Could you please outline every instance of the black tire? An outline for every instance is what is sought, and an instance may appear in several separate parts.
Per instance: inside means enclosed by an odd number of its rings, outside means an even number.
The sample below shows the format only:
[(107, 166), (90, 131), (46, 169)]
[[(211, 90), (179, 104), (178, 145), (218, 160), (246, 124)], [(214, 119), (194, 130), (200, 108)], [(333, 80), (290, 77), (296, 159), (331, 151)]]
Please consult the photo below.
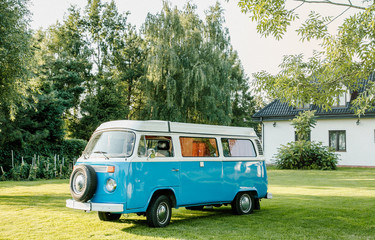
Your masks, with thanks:
[(256, 198), (254, 204), (254, 210), (260, 210), (260, 199), (258, 198)]
[(170, 200), (167, 196), (163, 195), (160, 195), (152, 200), (146, 212), (147, 222), (150, 227), (164, 227), (168, 225), (170, 221), (172, 213)]
[(101, 221), (114, 221), (118, 220), (121, 216), (121, 214), (106, 212), (98, 212), (98, 216)]
[(204, 209), (204, 206), (194, 206), (192, 207), (184, 207), (188, 210), (199, 210), (200, 211)]
[(77, 165), (71, 175), (70, 180), (70, 191), (72, 196), (74, 200), (81, 202), (85, 202), (91, 199), (93, 196), (96, 190), (97, 184), (97, 179), (95, 170), (91, 166), (87, 165)]
[(240, 192), (242, 193), (238, 193), (231, 205), (233, 213), (237, 215), (251, 214), (253, 212), (255, 204), (254, 196), (247, 192)]

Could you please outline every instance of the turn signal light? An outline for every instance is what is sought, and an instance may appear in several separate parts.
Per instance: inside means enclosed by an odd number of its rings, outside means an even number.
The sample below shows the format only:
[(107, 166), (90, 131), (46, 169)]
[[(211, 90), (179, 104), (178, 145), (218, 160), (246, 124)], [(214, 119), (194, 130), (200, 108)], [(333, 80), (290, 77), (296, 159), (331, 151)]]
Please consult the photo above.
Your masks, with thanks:
[(107, 172), (110, 173), (114, 173), (115, 171), (115, 166), (107, 166)]

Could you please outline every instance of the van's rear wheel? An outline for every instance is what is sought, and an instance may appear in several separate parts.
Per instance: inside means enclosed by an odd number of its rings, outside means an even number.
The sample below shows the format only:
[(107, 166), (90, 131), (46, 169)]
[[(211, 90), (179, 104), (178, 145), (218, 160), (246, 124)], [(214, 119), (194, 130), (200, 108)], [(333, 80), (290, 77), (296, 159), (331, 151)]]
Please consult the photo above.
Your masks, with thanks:
[(121, 214), (112, 213), (108, 212), (98, 212), (98, 216), (100, 220), (105, 221), (114, 221), (118, 220), (121, 216)]
[(254, 197), (250, 194), (246, 192), (242, 192), (244, 193), (238, 193), (231, 205), (233, 213), (237, 215), (240, 215), (249, 214), (253, 212), (255, 203)]
[(167, 196), (163, 195), (160, 195), (152, 200), (146, 212), (147, 222), (150, 227), (164, 227), (168, 225), (170, 221), (172, 212), (171, 209), (171, 204), (170, 200)]

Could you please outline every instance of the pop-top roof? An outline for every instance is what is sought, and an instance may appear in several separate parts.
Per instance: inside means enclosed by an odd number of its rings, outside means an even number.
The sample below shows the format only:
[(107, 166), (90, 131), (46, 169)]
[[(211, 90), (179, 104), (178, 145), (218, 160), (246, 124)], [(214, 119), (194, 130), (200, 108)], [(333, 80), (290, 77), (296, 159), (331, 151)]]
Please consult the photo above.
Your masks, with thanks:
[(163, 132), (203, 134), (210, 135), (219, 135), (242, 136), (251, 136), (256, 137), (255, 131), (251, 128), (240, 127), (226, 126), (212, 125), (200, 124), (184, 123), (164, 121), (152, 120), (147, 121), (125, 120), (119, 120), (117, 121), (105, 122), (98, 127), (96, 131), (107, 129), (128, 129), (138, 131)]

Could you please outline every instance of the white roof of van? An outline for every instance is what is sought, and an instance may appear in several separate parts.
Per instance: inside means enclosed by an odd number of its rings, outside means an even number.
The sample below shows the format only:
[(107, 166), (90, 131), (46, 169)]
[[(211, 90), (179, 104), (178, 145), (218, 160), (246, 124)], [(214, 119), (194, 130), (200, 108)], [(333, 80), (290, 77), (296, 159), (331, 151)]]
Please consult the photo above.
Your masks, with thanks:
[(184, 123), (164, 121), (154, 120), (143, 121), (129, 120), (120, 120), (114, 121), (106, 122), (100, 125), (97, 129), (97, 131), (108, 129), (129, 129), (137, 131), (165, 132), (183, 133), (204, 134), (210, 135), (211, 134), (220, 135), (243, 136), (251, 136), (256, 137), (256, 133), (252, 128), (240, 127), (227, 126), (213, 125), (200, 124)]

